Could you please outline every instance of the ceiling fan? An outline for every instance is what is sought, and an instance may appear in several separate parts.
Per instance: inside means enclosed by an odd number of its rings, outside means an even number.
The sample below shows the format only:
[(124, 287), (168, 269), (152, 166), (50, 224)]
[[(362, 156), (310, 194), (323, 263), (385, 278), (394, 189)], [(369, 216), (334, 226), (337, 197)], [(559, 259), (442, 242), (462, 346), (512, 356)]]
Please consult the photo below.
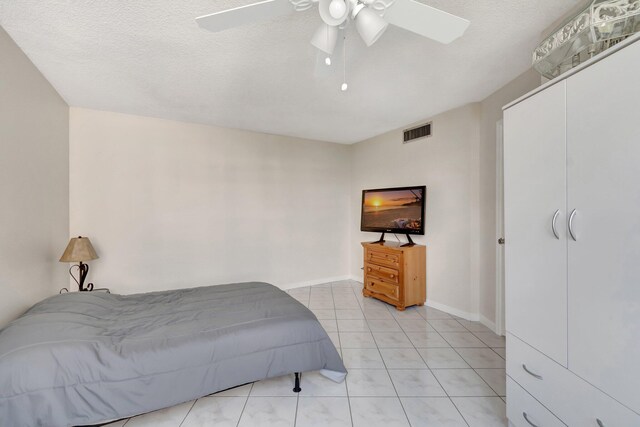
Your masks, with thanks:
[[(339, 30), (344, 29), (350, 22), (354, 23), (357, 31), (367, 46), (373, 45), (386, 30), (390, 23), (422, 36), (447, 44), (462, 36), (471, 22), (467, 20), (413, 0), (264, 0), (259, 2), (198, 17), (196, 21), (201, 28), (215, 32), (288, 14), (297, 11), (306, 11), (318, 3), (319, 13), (323, 22), (312, 37), (311, 44), (328, 55), (333, 53), (338, 37)], [(346, 90), (346, 82), (342, 89)], [(326, 64), (330, 64), (329, 57)]]

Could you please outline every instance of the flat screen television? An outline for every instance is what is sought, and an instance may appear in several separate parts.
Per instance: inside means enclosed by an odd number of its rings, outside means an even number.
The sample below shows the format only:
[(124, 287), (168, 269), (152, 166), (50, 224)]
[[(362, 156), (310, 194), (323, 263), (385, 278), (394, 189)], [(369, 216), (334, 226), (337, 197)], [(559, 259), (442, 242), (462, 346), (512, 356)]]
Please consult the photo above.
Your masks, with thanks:
[(415, 186), (413, 187), (405, 187), (363, 190), (362, 195), (361, 220), (361, 231), (388, 233), (399, 233), (409, 235), (424, 235), (424, 222), (426, 191), (426, 186)]

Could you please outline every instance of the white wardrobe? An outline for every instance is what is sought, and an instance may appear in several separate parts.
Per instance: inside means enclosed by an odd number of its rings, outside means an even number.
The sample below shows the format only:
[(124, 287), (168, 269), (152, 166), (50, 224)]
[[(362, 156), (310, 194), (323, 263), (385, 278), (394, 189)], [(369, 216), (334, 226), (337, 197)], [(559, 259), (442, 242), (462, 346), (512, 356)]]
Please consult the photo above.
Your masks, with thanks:
[(507, 416), (513, 426), (640, 427), (640, 40), (623, 46), (566, 77), (561, 77), (504, 109), (505, 253), (507, 356)]

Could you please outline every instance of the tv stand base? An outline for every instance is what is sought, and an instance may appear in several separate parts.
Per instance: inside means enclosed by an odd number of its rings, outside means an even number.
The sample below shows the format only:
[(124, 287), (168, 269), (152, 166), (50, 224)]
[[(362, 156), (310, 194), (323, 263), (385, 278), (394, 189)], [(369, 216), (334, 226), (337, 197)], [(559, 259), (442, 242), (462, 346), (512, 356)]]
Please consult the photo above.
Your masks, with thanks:
[(385, 234), (384, 231), (381, 235), (380, 239), (372, 243), (377, 244), (384, 244), (385, 242)]
[(415, 245), (414, 241), (411, 238), (409, 234), (406, 234), (406, 235), (408, 242), (405, 244), (401, 245), (401, 247), (411, 247)]

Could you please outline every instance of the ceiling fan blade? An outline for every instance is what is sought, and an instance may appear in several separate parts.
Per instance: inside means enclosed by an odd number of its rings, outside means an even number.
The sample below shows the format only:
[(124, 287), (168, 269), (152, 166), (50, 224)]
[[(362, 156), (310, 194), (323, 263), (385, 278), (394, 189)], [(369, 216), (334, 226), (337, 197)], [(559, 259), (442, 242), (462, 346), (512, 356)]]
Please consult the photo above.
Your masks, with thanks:
[(462, 36), (470, 24), (470, 21), (413, 0), (395, 0), (386, 10), (384, 14), (384, 19), (389, 23), (442, 43), (447, 44)]
[(265, 0), (260, 2), (255, 3), (206, 15), (197, 17), (196, 21), (200, 27), (212, 32), (216, 32), (243, 25), (258, 22), (293, 12), (294, 8), (289, 0)]

